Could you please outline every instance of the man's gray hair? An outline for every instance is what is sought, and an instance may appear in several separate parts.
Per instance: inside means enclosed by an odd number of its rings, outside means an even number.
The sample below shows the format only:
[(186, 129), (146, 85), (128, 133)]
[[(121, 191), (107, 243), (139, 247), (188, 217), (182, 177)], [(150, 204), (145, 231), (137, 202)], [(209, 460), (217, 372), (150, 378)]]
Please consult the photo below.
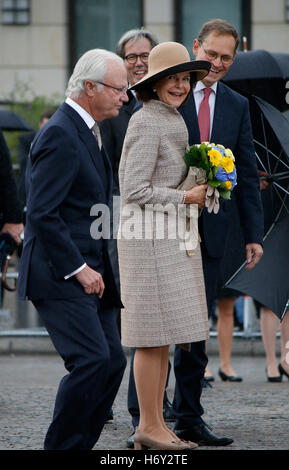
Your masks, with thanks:
[(121, 57), (124, 59), (125, 49), (125, 44), (129, 41), (135, 42), (139, 40), (144, 38), (148, 39), (151, 44), (151, 48), (155, 47), (159, 42), (157, 38), (154, 34), (149, 31), (142, 28), (140, 29), (133, 29), (126, 32), (120, 39), (116, 47), (116, 53)]
[[(78, 98), (83, 93), (86, 80), (99, 81), (103, 81), (105, 75), (107, 71), (107, 62), (110, 60), (117, 60), (123, 64), (123, 60), (115, 53), (102, 49), (92, 49), (83, 54), (75, 65), (73, 72), (69, 80), (65, 95), (71, 98)], [(103, 85), (98, 84), (98, 91), (102, 91)]]

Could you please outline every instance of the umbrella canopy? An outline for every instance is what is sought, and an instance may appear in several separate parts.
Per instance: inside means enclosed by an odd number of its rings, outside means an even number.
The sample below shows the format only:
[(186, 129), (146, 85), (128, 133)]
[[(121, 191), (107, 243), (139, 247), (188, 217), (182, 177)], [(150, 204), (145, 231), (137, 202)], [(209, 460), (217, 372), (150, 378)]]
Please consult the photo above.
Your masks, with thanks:
[(254, 269), (249, 271), (245, 271), (245, 265), (242, 266), (227, 283), (226, 287), (232, 288), (246, 295), (249, 295), (263, 305), (270, 309), (282, 320), (289, 306), (289, 242), (289, 218), (285, 216), (278, 220), (267, 236), (264, 242), (264, 253), (261, 259)]
[(289, 54), (281, 53), (273, 53), (263, 50), (254, 50), (256, 51), (238, 52), (232, 65), (223, 80), (229, 86), (242, 93), (243, 91), (257, 96), (263, 99), (275, 107), (280, 111), (284, 111), (289, 109), (289, 103), (286, 102), (286, 95), (288, 92), (288, 87), (286, 90), (286, 84), (289, 79)]
[(265, 172), (268, 176), (264, 178), (271, 183), (270, 187), (271, 195), (271, 223), (283, 213), (289, 214), (289, 122), (278, 110), (258, 97), (249, 96), (250, 110), (254, 142), (259, 170)]
[[(264, 252), (260, 262), (250, 271), (245, 270), (245, 263), (234, 273), (228, 273), (227, 279), (231, 277), (224, 286), (250, 296), (271, 309), (281, 320), (288, 309), (289, 289), (289, 180), (289, 122), (278, 110), (258, 97), (248, 95), (243, 92), (242, 94), (247, 96), (249, 100), (254, 142), (258, 167), (266, 176), (262, 178), (270, 183), (268, 188), (261, 192), (264, 210), (265, 225)], [(239, 250), (243, 248), (240, 243)]]
[(0, 128), (5, 131), (30, 131), (34, 129), (21, 117), (14, 112), (5, 110), (0, 110)]

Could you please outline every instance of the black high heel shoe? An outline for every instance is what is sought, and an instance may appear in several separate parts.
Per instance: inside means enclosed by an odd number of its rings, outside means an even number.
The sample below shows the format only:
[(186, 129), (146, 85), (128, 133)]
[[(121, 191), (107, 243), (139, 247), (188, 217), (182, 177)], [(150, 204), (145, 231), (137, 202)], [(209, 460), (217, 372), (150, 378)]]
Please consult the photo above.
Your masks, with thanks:
[(279, 364), (278, 367), (280, 373), (281, 379), (284, 374), (288, 379), (289, 381), (289, 375), (282, 366), (283, 365)]
[(265, 370), (267, 378), (267, 381), (270, 382), (274, 383), (278, 383), (282, 382), (282, 376), (281, 372), (279, 376), (268, 376), (267, 367)]
[(220, 369), (219, 368), (218, 373), (219, 375), (222, 380), (222, 381), (237, 382), (241, 382), (243, 380), (242, 377), (236, 376), (230, 376), (225, 373)]

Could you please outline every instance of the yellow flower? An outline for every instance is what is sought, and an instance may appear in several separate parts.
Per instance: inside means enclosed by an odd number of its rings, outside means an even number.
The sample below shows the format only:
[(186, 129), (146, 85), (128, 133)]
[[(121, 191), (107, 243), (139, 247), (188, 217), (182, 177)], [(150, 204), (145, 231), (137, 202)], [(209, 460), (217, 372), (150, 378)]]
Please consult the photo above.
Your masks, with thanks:
[(232, 186), (232, 182), (230, 181), (226, 181), (225, 183), (226, 189), (230, 190)]
[(220, 165), (222, 160), (222, 156), (220, 152), (214, 149), (210, 149), (212, 150), (208, 151), (208, 155), (210, 159), (210, 161), (214, 166), (218, 166)]
[(225, 148), (224, 156), (227, 157), (231, 158), (234, 162), (235, 160), (235, 158), (231, 150), (227, 148), (226, 150)]
[(234, 169), (234, 164), (231, 158), (227, 157), (223, 157), (221, 160), (220, 165), (225, 169), (227, 173), (231, 173)]

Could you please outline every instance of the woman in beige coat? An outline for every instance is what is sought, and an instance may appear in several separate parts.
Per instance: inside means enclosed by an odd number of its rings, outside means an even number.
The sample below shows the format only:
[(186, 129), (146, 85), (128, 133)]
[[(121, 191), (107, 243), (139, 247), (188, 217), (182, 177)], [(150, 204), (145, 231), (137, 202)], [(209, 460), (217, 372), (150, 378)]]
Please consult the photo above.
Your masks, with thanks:
[(200, 249), (198, 243), (193, 256), (189, 256), (183, 241), (179, 236), (182, 218), (178, 219), (179, 225), (175, 224), (179, 208), (186, 209), (185, 205), (196, 204), (200, 207), (204, 206), (207, 184), (200, 185), (186, 191), (177, 189), (186, 177), (188, 171), (183, 157), (188, 143), (188, 132), (182, 117), (177, 110), (187, 98), (193, 83), (207, 75), (210, 65), (205, 61), (191, 61), (187, 49), (179, 43), (167, 42), (154, 47), (149, 55), (148, 74), (131, 88), (136, 90), (138, 98), (143, 102), (143, 107), (131, 117), (124, 143), (119, 172), (121, 203), (121, 213), (118, 245), (122, 302), (125, 306), (122, 315), (122, 341), (125, 346), (136, 347), (134, 363), (134, 374), (140, 410), (140, 422), (134, 437), (135, 448), (139, 450), (144, 445), (157, 449), (181, 450), (196, 447), (194, 443), (183, 443), (165, 424), (162, 411), (164, 391), (167, 375), (169, 344), (177, 344), (189, 347), (189, 343), (208, 339), (208, 327), (205, 292)]

